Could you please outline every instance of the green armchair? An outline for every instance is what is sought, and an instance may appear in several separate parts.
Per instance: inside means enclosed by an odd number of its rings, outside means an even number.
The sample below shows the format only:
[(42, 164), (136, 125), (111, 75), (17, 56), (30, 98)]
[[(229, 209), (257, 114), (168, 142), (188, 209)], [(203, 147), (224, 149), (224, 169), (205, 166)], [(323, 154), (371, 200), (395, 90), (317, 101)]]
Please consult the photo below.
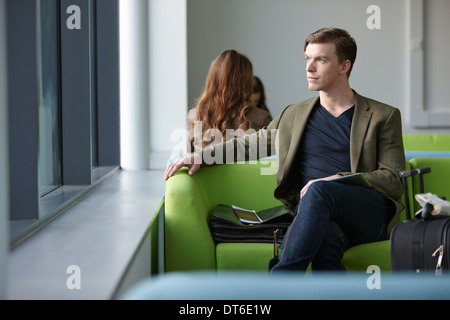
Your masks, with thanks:
[[(276, 160), (261, 160), (250, 163), (238, 163), (213, 166), (201, 169), (191, 177), (184, 168), (167, 181), (164, 205), (165, 271), (215, 270), (219, 271), (240, 270), (267, 271), (269, 261), (273, 256), (273, 245), (269, 243), (224, 243), (214, 244), (207, 222), (217, 204), (225, 204), (260, 210), (282, 204), (272, 195), (276, 185), (276, 174), (266, 174), (274, 171)], [(343, 263), (347, 270), (355, 270), (366, 271), (369, 265), (378, 265), (382, 271), (391, 271), (389, 240), (351, 247), (344, 254)], [(431, 167), (433, 171), (424, 178), (426, 192), (450, 196), (450, 157), (428, 158), (413, 158), (406, 163), (406, 170), (424, 167)], [(409, 187), (410, 199), (418, 189), (418, 181), (414, 181)], [(418, 203), (411, 201), (411, 212), (418, 210)], [(400, 219), (405, 220), (404, 212)]]

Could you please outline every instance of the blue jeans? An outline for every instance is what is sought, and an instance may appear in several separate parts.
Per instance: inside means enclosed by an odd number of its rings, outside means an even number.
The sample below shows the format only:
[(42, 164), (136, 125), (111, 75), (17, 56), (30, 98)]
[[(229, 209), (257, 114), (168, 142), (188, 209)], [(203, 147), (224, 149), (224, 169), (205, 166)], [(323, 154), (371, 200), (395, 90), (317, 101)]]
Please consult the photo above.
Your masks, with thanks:
[(309, 186), (308, 190), (298, 205), (296, 217), (289, 228), (281, 246), (280, 261), (272, 268), (271, 273), (282, 271), (305, 271), (311, 262), (312, 270), (346, 270), (341, 262), (343, 252), (351, 246), (366, 243), (387, 239), (387, 225), (395, 212), (395, 203), (374, 189), (336, 182), (328, 181), (316, 181)]

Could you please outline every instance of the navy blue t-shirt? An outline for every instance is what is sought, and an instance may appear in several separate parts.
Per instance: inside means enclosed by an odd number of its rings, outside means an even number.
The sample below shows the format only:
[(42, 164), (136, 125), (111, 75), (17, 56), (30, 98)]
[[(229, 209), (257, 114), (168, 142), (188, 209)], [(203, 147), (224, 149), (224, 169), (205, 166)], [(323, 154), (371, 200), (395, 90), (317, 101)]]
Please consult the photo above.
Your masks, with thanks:
[(298, 185), (299, 191), (310, 180), (329, 176), (341, 172), (350, 172), (350, 133), (353, 114), (354, 110), (354, 106), (350, 108), (337, 117), (330, 114), (319, 102), (314, 108), (308, 120), (296, 158), (296, 165), (298, 177)]

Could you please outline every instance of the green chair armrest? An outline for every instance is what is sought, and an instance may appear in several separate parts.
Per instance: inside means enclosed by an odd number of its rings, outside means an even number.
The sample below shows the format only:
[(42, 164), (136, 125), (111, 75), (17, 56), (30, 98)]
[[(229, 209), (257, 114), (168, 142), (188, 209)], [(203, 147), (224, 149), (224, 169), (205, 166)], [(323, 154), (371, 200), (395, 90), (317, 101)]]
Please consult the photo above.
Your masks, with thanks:
[(189, 176), (186, 170), (181, 170), (168, 180), (166, 184), (165, 201), (165, 219), (164, 223), (165, 243), (165, 271), (178, 271), (195, 269), (206, 270), (215, 269), (215, 245), (208, 228), (208, 219), (209, 212), (208, 199), (198, 178)]

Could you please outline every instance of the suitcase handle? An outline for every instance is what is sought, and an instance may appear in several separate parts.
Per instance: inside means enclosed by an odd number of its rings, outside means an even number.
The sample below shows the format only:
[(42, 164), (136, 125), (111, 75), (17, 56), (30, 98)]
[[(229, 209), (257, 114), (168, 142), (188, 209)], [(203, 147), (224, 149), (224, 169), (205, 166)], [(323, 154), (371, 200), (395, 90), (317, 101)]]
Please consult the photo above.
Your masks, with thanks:
[(404, 194), (406, 214), (406, 220), (411, 220), (410, 205), (408, 189), (407, 178), (419, 175), (419, 185), (420, 193), (424, 193), (424, 191), (423, 174), (431, 172), (431, 168), (427, 167), (423, 168), (421, 168), (412, 170), (400, 171), (399, 174), (403, 181)]
[(412, 170), (404, 171), (400, 171), (399, 175), (403, 178), (404, 176), (405, 178), (417, 175), (420, 175), (431, 172), (431, 168), (427, 167), (423, 168), (421, 168)]

